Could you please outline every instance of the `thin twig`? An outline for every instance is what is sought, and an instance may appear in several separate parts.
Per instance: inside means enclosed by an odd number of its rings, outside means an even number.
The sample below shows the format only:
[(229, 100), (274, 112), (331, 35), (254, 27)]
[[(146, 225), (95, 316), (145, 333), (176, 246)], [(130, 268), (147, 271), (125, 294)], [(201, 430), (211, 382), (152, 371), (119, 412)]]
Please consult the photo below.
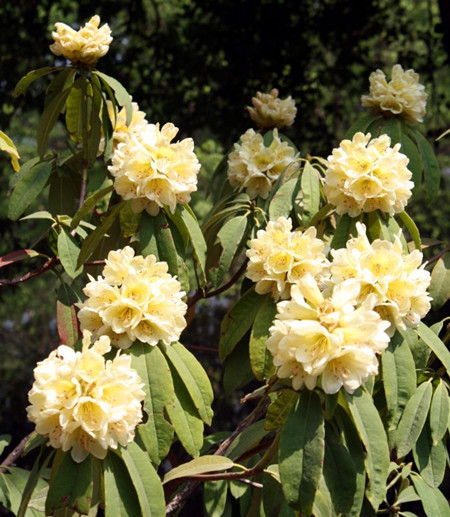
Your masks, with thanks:
[(3, 473), (7, 471), (7, 467), (14, 464), (19, 456), (22, 454), (28, 441), (34, 433), (34, 431), (29, 434), (30, 435), (25, 436), (17, 446), (10, 453), (1, 464), (0, 468), (0, 472)]
[(218, 353), (218, 349), (216, 348), (205, 347), (201, 346), (185, 344), (184, 346), (189, 349), (202, 352), (208, 352), (217, 354)]

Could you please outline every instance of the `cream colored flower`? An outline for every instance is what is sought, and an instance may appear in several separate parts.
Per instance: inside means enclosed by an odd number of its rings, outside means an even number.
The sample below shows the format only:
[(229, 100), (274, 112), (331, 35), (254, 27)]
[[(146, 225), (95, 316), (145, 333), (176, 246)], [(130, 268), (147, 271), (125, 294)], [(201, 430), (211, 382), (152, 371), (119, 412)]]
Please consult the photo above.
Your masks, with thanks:
[(190, 137), (177, 142), (171, 143), (179, 131), (173, 124), (167, 123), (160, 129), (159, 124), (147, 124), (139, 131), (127, 132), (124, 136), (124, 141), (119, 143), (112, 157), (112, 165), (108, 168), (114, 178), (114, 186), (117, 193), (127, 200), (132, 199), (132, 207), (135, 212), (140, 212), (145, 209), (152, 215), (158, 214), (161, 207), (167, 206), (173, 214), (178, 203), (185, 204), (190, 201), (190, 194), (197, 190), (197, 177), (200, 167), (198, 160), (194, 152), (194, 143)]
[(346, 248), (331, 251), (333, 258), (330, 268), (333, 282), (338, 283), (351, 278), (359, 282), (360, 286), (360, 292), (358, 303), (362, 302), (367, 295), (371, 294), (376, 297), (375, 310), (391, 324), (388, 332), (391, 336), (397, 328), (415, 327), (430, 309), (430, 297), (427, 292), (431, 278), (430, 273), (424, 269), (422, 262), (423, 255), (417, 249), (407, 255), (403, 250), (400, 240), (397, 236), (394, 243), (378, 239), (370, 243), (366, 234), (366, 228), (361, 223), (357, 223), (358, 237), (348, 240)]
[(257, 231), (257, 238), (250, 241), (250, 247), (247, 251), (248, 263), (246, 276), (256, 283), (255, 289), (257, 293), (262, 294), (271, 292), (276, 301), (280, 298), (285, 299), (289, 297), (291, 286), (306, 274), (316, 276), (320, 275), (328, 264), (325, 253), (325, 245), (323, 241), (316, 238), (316, 230), (313, 226), (303, 232), (299, 231), (292, 232), (292, 220), (280, 216), (276, 221), (270, 221), (265, 230)]
[(253, 107), (248, 106), (247, 109), (252, 119), (260, 129), (267, 129), (280, 128), (292, 125), (295, 119), (297, 111), (294, 100), (290, 96), (283, 100), (278, 98), (279, 92), (275, 87), (268, 93), (257, 92), (256, 97), (252, 98)]
[(298, 154), (288, 143), (280, 140), (277, 129), (273, 130), (273, 139), (269, 146), (265, 146), (263, 136), (252, 129), (248, 129), (240, 138), (240, 143), (234, 144), (234, 149), (228, 157), (228, 178), (231, 185), (238, 188), (239, 193), (245, 189), (250, 198), (253, 199), (259, 196), (265, 199), (275, 183), (284, 171), (284, 182), (299, 173)]
[(362, 212), (370, 212), (378, 209), (384, 212), (391, 214), (402, 212), (412, 194), (411, 189), (415, 186), (411, 180), (412, 174), (407, 167), (409, 160), (406, 155), (399, 152), (400, 144), (390, 147), (391, 141), (387, 134), (371, 140), (371, 134), (356, 133), (351, 140), (343, 140), (338, 148), (333, 149), (332, 155), (328, 157), (328, 166), (324, 180), (324, 192), (329, 202), (335, 205), (338, 214), (348, 213), (352, 217), (356, 217)]
[(75, 65), (79, 63), (90, 66), (94, 66), (98, 60), (108, 52), (110, 43), (112, 42), (111, 31), (107, 23), (99, 28), (100, 20), (99, 16), (95, 15), (78, 32), (63, 23), (55, 23), (56, 32), (52, 32), (52, 36), (55, 41), (49, 48), (55, 55), (64, 57), (69, 60)]
[(427, 94), (423, 85), (419, 83), (419, 74), (415, 73), (412, 69), (404, 71), (401, 65), (397, 64), (392, 67), (392, 79), (388, 83), (384, 71), (378, 70), (372, 73), (369, 78), (370, 86), (370, 94), (362, 96), (362, 106), (373, 108), (381, 112), (390, 112), (403, 118), (411, 122), (422, 122), (426, 111), (426, 106)]
[(131, 368), (131, 357), (127, 355), (120, 355), (120, 350), (114, 359), (105, 361), (104, 355), (111, 350), (109, 337), (102, 336), (91, 346), (91, 333), (85, 330), (83, 334), (83, 344), (82, 351), (78, 352), (64, 345), (59, 346), (57, 350), (51, 352), (48, 358), (38, 363), (34, 371), (35, 381), (29, 393), (29, 400), (31, 405), (27, 407), (28, 418), (36, 424), (36, 431), (40, 434), (48, 436), (50, 446), (66, 451), (71, 450), (71, 455), (75, 462), (81, 462), (90, 454), (101, 459), (105, 458), (108, 448), (117, 448), (118, 444), (125, 445), (134, 439), (135, 428), (142, 418), (141, 402), (144, 398), (143, 384), (135, 370)]
[(381, 319), (378, 313), (372, 310), (375, 302), (375, 296), (368, 296), (360, 307), (355, 306), (361, 288), (356, 280), (348, 280), (335, 287), (332, 292), (325, 296), (316, 280), (309, 273), (299, 280), (291, 289), (291, 300), (277, 303), (278, 314), (270, 331), (271, 335), (267, 342), (267, 347), (274, 357), (274, 364), (278, 367), (277, 374), (280, 378), (291, 378), (294, 389), (299, 389), (304, 385), (311, 390), (316, 386), (319, 376), (322, 376), (322, 388), (327, 393), (335, 393), (343, 386), (350, 394), (371, 376), (378, 374), (377, 354), (387, 347), (389, 339), (384, 330), (390, 325)]
[(84, 303), (76, 304), (80, 309), (78, 316), (81, 328), (89, 330), (96, 336), (107, 335), (116, 347), (129, 348), (136, 339), (153, 346), (162, 340), (166, 345), (178, 340), (186, 325), (185, 316), (187, 307), (182, 299), (185, 294), (178, 280), (168, 273), (168, 266), (166, 262), (157, 262), (154, 255), (149, 255), (145, 258), (139, 255), (135, 257), (133, 248), (127, 246), (121, 250), (110, 251), (102, 275), (95, 279), (89, 275), (90, 281), (83, 290), (88, 298)]

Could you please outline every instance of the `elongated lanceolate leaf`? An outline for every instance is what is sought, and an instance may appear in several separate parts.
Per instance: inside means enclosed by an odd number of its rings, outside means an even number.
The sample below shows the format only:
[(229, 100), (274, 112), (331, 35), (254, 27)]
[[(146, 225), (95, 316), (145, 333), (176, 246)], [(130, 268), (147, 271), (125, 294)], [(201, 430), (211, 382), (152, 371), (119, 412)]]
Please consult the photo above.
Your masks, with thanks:
[(449, 509), (448, 502), (440, 490), (427, 484), (418, 474), (412, 473), (411, 478), (414, 486), (419, 496), (427, 517), (448, 517), (449, 513)]
[(1, 257), (0, 258), (0, 268), (25, 259), (34, 257), (39, 256), (39, 253), (33, 250), (29, 249), (25, 249), (9, 253)]
[(281, 481), (284, 494), (289, 505), (300, 511), (302, 515), (311, 515), (314, 500), (321, 476), (324, 453), (324, 422), (320, 400), (316, 393), (305, 390), (301, 394), (298, 402), (292, 409), (282, 429), (279, 450), (279, 465)]
[(87, 197), (83, 204), (73, 217), (71, 223), (71, 230), (77, 227), (83, 219), (86, 216), (92, 211), (98, 202), (102, 199), (108, 194), (114, 190), (113, 184), (102, 189)]
[(138, 341), (131, 347), (130, 352), (133, 367), (138, 373), (145, 385), (145, 392), (144, 409), (148, 416), (147, 423), (138, 426), (137, 431), (154, 465), (159, 465), (162, 459), (167, 456), (172, 442), (173, 434), (173, 428), (164, 416), (164, 408), (168, 405), (174, 403), (175, 394), (169, 367), (166, 360), (159, 347), (151, 347)]
[(354, 135), (358, 132), (367, 133), (368, 131), (368, 127), (376, 120), (381, 118), (378, 114), (369, 113), (358, 118), (358, 119), (346, 132), (344, 136), (345, 139), (349, 139), (351, 140)]
[(269, 214), (270, 220), (274, 220), (281, 216), (287, 217), (293, 208), (294, 202), (300, 186), (300, 177), (292, 178), (281, 185), (279, 189), (275, 191), (269, 205)]
[(21, 175), (19, 180), (16, 184), (9, 201), (8, 210), (8, 217), (13, 220), (17, 220), (40, 193), (45, 186), (52, 171), (53, 166), (53, 162), (49, 161), (50, 162), (41, 162), (28, 169)]
[(194, 459), (175, 468), (169, 471), (164, 477), (163, 484), (176, 479), (202, 474), (227, 470), (235, 466), (234, 462), (227, 457), (216, 455), (205, 455)]
[(72, 278), (77, 277), (82, 271), (82, 267), (78, 267), (77, 261), (80, 250), (76, 241), (76, 240), (62, 227), (57, 240), (58, 256), (65, 271)]
[(23, 77), (20, 80), (17, 84), (14, 90), (13, 95), (17, 97), (25, 93), (28, 87), (36, 80), (57, 70), (57, 67), (44, 67), (32, 71), (28, 73)]
[(450, 297), (450, 253), (447, 253), (437, 261), (431, 274), (431, 282), (428, 290), (430, 295), (432, 298), (431, 303), (433, 310), (437, 310), (445, 304)]
[(130, 442), (127, 447), (120, 449), (120, 454), (128, 471), (137, 494), (141, 510), (140, 516), (144, 517), (159, 517), (165, 513), (165, 501), (161, 481), (154, 468), (147, 453), (141, 449), (135, 442)]
[(119, 456), (110, 450), (107, 455), (104, 461), (104, 484), (105, 506), (105, 517), (127, 517), (140, 515), (140, 507), (136, 492), (126, 466)]
[(65, 105), (70, 92), (72, 88), (69, 87), (56, 94), (52, 100), (45, 109), (40, 118), (38, 128), (38, 137), (37, 141), (38, 145), (38, 152), (41, 157), (44, 155), (48, 144), (50, 133), (55, 125)]
[(275, 400), (268, 407), (265, 420), (265, 428), (268, 430), (275, 430), (280, 428), (284, 423), (293, 405), (296, 401), (298, 397), (298, 393), (291, 389), (285, 389), (280, 392)]
[(45, 510), (47, 515), (51, 515), (56, 509), (66, 507), (77, 511), (83, 514), (87, 514), (89, 510), (92, 498), (92, 467), (90, 454), (82, 463), (77, 463), (72, 459), (70, 452), (66, 452), (58, 466), (56, 472), (52, 474), (49, 490), (45, 505)]
[(439, 190), (441, 175), (440, 167), (434, 151), (427, 139), (423, 136), (419, 129), (414, 128), (412, 132), (422, 159), (424, 175), (424, 185), (429, 198), (432, 199), (436, 196)]
[(366, 492), (367, 499), (376, 511), (384, 499), (386, 491), (386, 481), (389, 469), (389, 450), (387, 438), (380, 416), (371, 396), (360, 388), (351, 395), (345, 392), (345, 397), (358, 434), (366, 449), (365, 467), (369, 482)]
[(430, 411), (430, 423), (431, 435), (434, 446), (443, 438), (448, 426), (449, 414), (450, 410), (449, 406), (450, 404), (448, 391), (442, 379), (440, 379), (433, 395)]
[(251, 327), (254, 321), (259, 309), (264, 301), (264, 296), (258, 295), (252, 287), (233, 305), (227, 313), (222, 321), (220, 333), (219, 350), (219, 355), (222, 361), (231, 353), (236, 345), (244, 336)]
[(414, 394), (408, 402), (404, 410), (400, 421), (398, 425), (396, 437), (397, 453), (397, 457), (404, 458), (412, 448), (419, 436), (425, 423), (430, 406), (432, 394), (432, 386), (430, 380), (419, 386)]
[(100, 78), (102, 82), (109, 86), (114, 92), (117, 101), (120, 105), (125, 107), (126, 111), (126, 122), (128, 126), (131, 123), (133, 111), (130, 95), (120, 82), (113, 78), (99, 71), (95, 71), (94, 74)]
[(57, 325), (58, 333), (61, 343), (71, 347), (73, 347), (79, 339), (79, 326), (74, 305), (78, 300), (77, 296), (70, 286), (63, 283), (58, 290), (57, 297)]
[(209, 275), (215, 287), (219, 286), (224, 278), (227, 272), (229, 272), (233, 260), (244, 242), (248, 225), (248, 217), (244, 215), (242, 216), (237, 216), (228, 220), (220, 230), (217, 236), (218, 239), (222, 248), (221, 254), (218, 265), (209, 271)]
[(306, 162), (301, 177), (301, 188), (303, 196), (302, 203), (303, 204), (302, 221), (302, 226), (308, 226), (314, 216), (318, 212), (320, 205), (320, 182), (318, 172), (309, 162)]
[(344, 248), (345, 247), (350, 235), (356, 236), (356, 225), (357, 219), (351, 217), (347, 214), (343, 214), (338, 221), (334, 235), (330, 247), (334, 249)]
[(450, 372), (450, 353), (445, 345), (433, 331), (422, 322), (420, 322), (416, 331), (419, 336), (426, 344), (435, 354), (442, 363), (448, 372)]
[(165, 348), (165, 355), (171, 367), (175, 369), (183, 382), (197, 410), (200, 417), (206, 424), (210, 425), (212, 420), (213, 412), (211, 408), (211, 404), (213, 400), (213, 393), (210, 381), (204, 369), (194, 356), (180, 343), (174, 343)]
[(422, 252), (422, 247), (419, 230), (414, 222), (408, 214), (404, 211), (398, 214), (398, 215), (401, 220), (405, 226), (412, 238), (414, 242), (416, 249)]
[(275, 369), (273, 362), (273, 357), (267, 348), (266, 343), (269, 336), (270, 336), (269, 329), (272, 325), (277, 312), (276, 305), (272, 297), (267, 294), (257, 314), (253, 325), (249, 343), (250, 362), (255, 376), (259, 381), (269, 377), (274, 373)]
[(427, 420), (419, 437), (413, 448), (413, 453), (414, 461), (423, 479), (430, 485), (435, 487), (439, 487), (443, 480), (446, 468), (446, 448), (442, 440), (433, 445), (429, 423)]
[(225, 508), (227, 500), (228, 489), (226, 480), (205, 482), (203, 486), (203, 498), (207, 517), (216, 517), (223, 516), (225, 512)]

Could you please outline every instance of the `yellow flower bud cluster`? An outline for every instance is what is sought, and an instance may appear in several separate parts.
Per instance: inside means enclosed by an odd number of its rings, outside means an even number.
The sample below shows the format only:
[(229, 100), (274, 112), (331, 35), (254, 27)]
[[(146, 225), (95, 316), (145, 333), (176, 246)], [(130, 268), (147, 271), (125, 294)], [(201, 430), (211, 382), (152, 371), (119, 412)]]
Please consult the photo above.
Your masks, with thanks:
[(387, 134), (371, 140), (371, 134), (365, 134), (359, 132), (354, 135), (352, 140), (343, 140), (338, 148), (333, 149), (332, 155), (328, 157), (328, 166), (324, 180), (324, 192), (329, 202), (335, 205), (338, 215), (347, 213), (352, 217), (356, 217), (362, 212), (370, 212), (378, 209), (386, 213), (393, 214), (403, 211), (411, 195), (414, 184), (411, 180), (413, 174), (407, 167), (409, 160), (407, 156), (399, 152), (400, 144), (390, 147), (391, 140)]
[(52, 32), (52, 36), (55, 42), (50, 46), (50, 50), (57, 56), (62, 56), (71, 61), (73, 65), (82, 64), (92, 67), (96, 64), (98, 60), (108, 52), (110, 43), (112, 42), (111, 31), (107, 23), (99, 28), (100, 22), (99, 16), (95, 15), (78, 32), (63, 23), (55, 23), (56, 31)]
[(398, 236), (393, 243), (378, 239), (370, 243), (367, 237), (365, 225), (357, 223), (358, 237), (348, 240), (346, 248), (331, 251), (333, 258), (330, 268), (333, 283), (339, 283), (351, 278), (357, 281), (360, 286), (360, 292), (358, 296), (358, 304), (369, 294), (376, 297), (375, 309), (382, 317), (390, 323), (389, 335), (393, 335), (396, 328), (416, 327), (421, 319), (430, 311), (430, 297), (427, 292), (432, 277), (422, 264), (423, 256), (417, 249), (408, 254), (404, 252)]
[(194, 152), (194, 143), (190, 137), (174, 143), (171, 142), (178, 133), (178, 129), (171, 123), (166, 123), (161, 129), (159, 124), (153, 124), (145, 123), (141, 120), (135, 129), (124, 132), (120, 136), (124, 140), (117, 145), (112, 157), (112, 165), (108, 168), (114, 179), (114, 189), (126, 200), (131, 200), (131, 207), (136, 212), (146, 211), (152, 215), (159, 214), (160, 208), (167, 206), (173, 214), (178, 203), (183, 204), (190, 202), (190, 194), (197, 190), (197, 176), (200, 168), (200, 164)]
[(185, 315), (187, 307), (182, 299), (186, 293), (181, 290), (181, 286), (177, 279), (168, 273), (168, 266), (166, 262), (157, 262), (154, 255), (142, 256), (135, 256), (132, 248), (128, 246), (120, 250), (110, 252), (101, 276), (96, 279), (89, 275), (90, 281), (83, 290), (88, 298), (84, 303), (77, 304), (80, 309), (78, 316), (81, 328), (89, 330), (96, 336), (107, 335), (115, 346), (125, 349), (131, 346), (135, 340), (154, 346), (160, 341), (169, 344), (179, 339), (181, 333), (186, 326)]
[(247, 109), (251, 118), (256, 124), (259, 129), (268, 129), (279, 128), (292, 125), (295, 119), (297, 111), (294, 100), (290, 96), (285, 99), (278, 98), (279, 92), (275, 87), (268, 93), (257, 92), (255, 97), (252, 98), (253, 107), (248, 106)]
[(284, 171), (284, 182), (299, 173), (299, 166), (297, 161), (298, 155), (293, 148), (279, 138), (277, 129), (274, 129), (272, 142), (267, 147), (264, 143), (263, 136), (252, 129), (248, 129), (240, 138), (240, 143), (234, 143), (234, 149), (228, 157), (228, 178), (231, 185), (237, 188), (239, 192), (245, 190), (251, 199), (259, 197), (266, 199), (274, 184)]
[(404, 71), (401, 65), (397, 64), (392, 67), (391, 81), (388, 82), (383, 71), (379, 70), (372, 73), (369, 78), (370, 86), (370, 94), (362, 96), (362, 106), (372, 108), (382, 113), (390, 112), (401, 117), (410, 122), (422, 122), (426, 111), (426, 104), (427, 96), (424, 85), (419, 83), (419, 74), (415, 73), (412, 69)]
[(256, 283), (255, 290), (260, 294), (271, 292), (274, 299), (287, 299), (290, 295), (291, 286), (306, 274), (318, 275), (328, 263), (326, 256), (326, 248), (324, 242), (316, 237), (316, 230), (313, 226), (303, 232), (299, 231), (292, 232), (292, 220), (280, 216), (276, 221), (269, 222), (265, 230), (258, 230), (256, 238), (251, 240), (247, 254), (249, 260), (246, 276)]
[(84, 330), (82, 351), (78, 352), (65, 345), (61, 345), (44, 360), (38, 363), (34, 371), (34, 383), (29, 393), (30, 406), (27, 407), (28, 418), (35, 423), (37, 432), (48, 437), (50, 446), (66, 451), (71, 450), (71, 455), (74, 461), (81, 462), (90, 454), (102, 460), (106, 455), (108, 448), (116, 449), (119, 444), (124, 446), (134, 439), (136, 425), (142, 420), (141, 402), (144, 398), (143, 383), (135, 370), (131, 368), (131, 357), (127, 355), (120, 355), (120, 350), (113, 360), (105, 360), (104, 355), (111, 350), (110, 341), (107, 336), (103, 336), (91, 346), (91, 334)]

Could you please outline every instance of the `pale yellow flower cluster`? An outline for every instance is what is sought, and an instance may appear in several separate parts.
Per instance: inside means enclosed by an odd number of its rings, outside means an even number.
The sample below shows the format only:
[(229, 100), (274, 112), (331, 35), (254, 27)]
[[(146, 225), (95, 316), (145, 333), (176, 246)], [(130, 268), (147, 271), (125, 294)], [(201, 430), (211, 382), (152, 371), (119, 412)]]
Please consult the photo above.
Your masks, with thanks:
[(101, 276), (96, 279), (89, 275), (90, 281), (83, 290), (88, 297), (86, 301), (77, 305), (80, 309), (78, 316), (81, 328), (89, 330), (96, 336), (107, 335), (115, 346), (125, 349), (131, 346), (135, 340), (154, 346), (160, 341), (169, 344), (177, 340), (186, 326), (185, 315), (187, 307), (182, 299), (185, 293), (177, 279), (168, 273), (168, 266), (166, 262), (157, 262), (154, 255), (142, 256), (135, 256), (132, 248), (128, 246), (120, 250), (110, 252)]
[(190, 137), (174, 143), (171, 142), (178, 133), (178, 129), (171, 123), (166, 123), (161, 129), (159, 124), (144, 124), (141, 119), (136, 130), (122, 132), (123, 141), (119, 143), (112, 157), (112, 165), (108, 168), (114, 178), (114, 189), (126, 200), (132, 200), (131, 207), (136, 212), (140, 212), (145, 209), (150, 215), (158, 215), (160, 208), (167, 206), (173, 214), (178, 203), (183, 204), (190, 202), (190, 194), (197, 190), (197, 177), (200, 167), (199, 162), (194, 152), (194, 143)]
[(366, 228), (361, 223), (357, 223), (358, 237), (348, 240), (346, 248), (331, 251), (333, 258), (330, 269), (332, 282), (339, 283), (353, 278), (361, 286), (357, 301), (361, 304), (367, 295), (375, 296), (375, 309), (382, 317), (390, 323), (389, 335), (393, 335), (396, 328), (415, 327), (430, 309), (430, 297), (427, 292), (431, 279), (430, 273), (424, 269), (422, 254), (417, 249), (408, 254), (403, 251), (400, 239), (396, 237), (394, 243), (378, 239), (370, 243), (366, 234)]
[(338, 215), (347, 213), (352, 217), (356, 217), (362, 212), (370, 212), (378, 209), (386, 213), (393, 214), (403, 211), (412, 194), (411, 189), (415, 186), (411, 180), (412, 174), (407, 167), (409, 160), (406, 155), (399, 152), (400, 144), (390, 147), (391, 140), (387, 134), (371, 140), (371, 134), (356, 133), (351, 140), (343, 140), (338, 148), (333, 149), (332, 155), (328, 157), (328, 166), (324, 180), (324, 192), (329, 202), (335, 205)]
[(132, 102), (132, 118), (129, 125), (126, 124), (127, 116), (125, 107), (116, 113), (113, 105), (111, 101), (106, 100), (109, 116), (113, 126), (113, 148), (116, 149), (119, 143), (127, 141), (126, 140), (128, 133), (138, 134), (145, 128), (148, 123), (144, 112), (139, 110), (139, 106), (136, 102)]
[(289, 298), (292, 285), (299, 281), (306, 273), (316, 277), (327, 264), (324, 242), (316, 237), (316, 230), (313, 226), (303, 232), (299, 231), (292, 232), (292, 220), (280, 216), (276, 221), (269, 222), (265, 230), (258, 230), (256, 238), (251, 240), (247, 255), (249, 259), (246, 276), (256, 283), (255, 289), (257, 293), (262, 294), (270, 292), (275, 300)]
[(404, 71), (401, 65), (397, 64), (392, 67), (391, 81), (387, 82), (386, 76), (383, 71), (379, 70), (372, 73), (369, 78), (370, 86), (370, 94), (362, 96), (362, 106), (372, 108), (383, 113), (388, 112), (398, 115), (410, 122), (422, 122), (426, 111), (426, 106), (427, 94), (423, 85), (419, 83), (419, 74), (415, 73), (412, 69)]
[(36, 424), (36, 432), (49, 437), (49, 445), (66, 451), (71, 450), (71, 456), (75, 462), (81, 462), (90, 454), (102, 460), (106, 455), (108, 448), (117, 448), (118, 444), (124, 446), (134, 439), (136, 425), (141, 421), (142, 415), (141, 402), (144, 398), (143, 384), (135, 370), (131, 368), (131, 356), (118, 354), (114, 359), (105, 361), (104, 355), (111, 350), (109, 337), (103, 336), (91, 346), (91, 334), (84, 330), (82, 351), (78, 352), (63, 344), (50, 354), (48, 358), (38, 363), (34, 371), (34, 383), (29, 393), (29, 400), (31, 405), (27, 407), (28, 418)]
[(99, 28), (100, 22), (99, 16), (95, 15), (78, 32), (63, 23), (55, 23), (56, 32), (52, 32), (52, 36), (55, 42), (50, 46), (50, 50), (57, 56), (62, 56), (71, 61), (73, 65), (81, 64), (89, 66), (94, 66), (98, 60), (108, 52), (110, 43), (112, 42), (111, 31), (107, 23)]
[(378, 368), (377, 354), (387, 347), (389, 340), (385, 330), (390, 324), (381, 319), (378, 313), (373, 310), (376, 300), (374, 295), (367, 296), (360, 306), (356, 308), (356, 300), (360, 291), (360, 285), (358, 281), (350, 279), (334, 287), (331, 293), (325, 296), (315, 279), (310, 275), (304, 275), (291, 290), (291, 300), (279, 302), (277, 306), (278, 314), (270, 331), (271, 335), (267, 342), (267, 347), (274, 357), (274, 363), (278, 368), (277, 375), (281, 378), (291, 378), (294, 389), (298, 390), (304, 385), (310, 390), (314, 389), (320, 375), (323, 391), (329, 394), (335, 393), (342, 387), (351, 393), (372, 376), (377, 374)]
[(293, 148), (279, 138), (277, 129), (273, 129), (273, 139), (269, 146), (264, 145), (263, 136), (252, 129), (248, 129), (240, 138), (240, 143), (234, 143), (234, 149), (228, 157), (228, 177), (230, 184), (240, 192), (245, 189), (250, 198), (253, 199), (259, 196), (266, 199), (273, 185), (284, 171), (284, 182), (299, 173), (298, 155)]
[(279, 92), (275, 87), (268, 93), (257, 92), (255, 97), (252, 98), (253, 107), (248, 106), (247, 109), (251, 118), (256, 124), (259, 129), (267, 129), (280, 128), (292, 125), (295, 119), (297, 111), (294, 100), (290, 96), (285, 99), (278, 98)]

